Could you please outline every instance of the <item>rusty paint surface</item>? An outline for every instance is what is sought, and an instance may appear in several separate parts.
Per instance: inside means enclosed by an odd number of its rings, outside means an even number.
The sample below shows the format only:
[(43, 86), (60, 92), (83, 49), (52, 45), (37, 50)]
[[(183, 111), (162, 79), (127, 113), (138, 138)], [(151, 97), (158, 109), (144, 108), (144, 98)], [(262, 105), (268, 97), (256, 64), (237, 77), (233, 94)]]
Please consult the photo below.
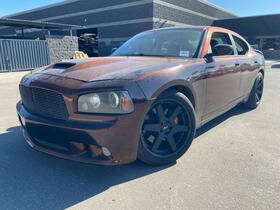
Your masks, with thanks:
[[(216, 32), (222, 32), (232, 34), (244, 40), (241, 36), (228, 30), (215, 27), (202, 27), (205, 31), (199, 56), (192, 59), (152, 57), (117, 57), (95, 58), (69, 61), (73, 66), (67, 69), (56, 68), (52, 65), (45, 69), (41, 69), (24, 77), (20, 83), (26, 86), (49, 89), (62, 94), (70, 117), (65, 124), (35, 117), (26, 111), (20, 102), (17, 107), (18, 114), (28, 123), (59, 128), (66, 132), (79, 131), (90, 137), (93, 144), (98, 148), (107, 147), (113, 155), (107, 159), (89, 158), (64, 154), (35, 143), (34, 139), (25, 131), (25, 136), (29, 145), (38, 150), (64, 158), (86, 162), (109, 165), (123, 164), (134, 161), (137, 157), (138, 144), (141, 132), (142, 123), (149, 108), (156, 98), (164, 91), (170, 88), (187, 89), (192, 94), (197, 126), (198, 127), (239, 103), (247, 99), (259, 70), (264, 68), (263, 60), (250, 48), (248, 54), (244, 56), (228, 56), (214, 57), (214, 62), (208, 64), (204, 58), (208, 51), (212, 34)], [(135, 112), (125, 115), (97, 115), (81, 114), (77, 112), (77, 101), (79, 96), (83, 94), (109, 90), (127, 90), (132, 98), (135, 105)], [(89, 127), (83, 128), (76, 126), (84, 123)]]

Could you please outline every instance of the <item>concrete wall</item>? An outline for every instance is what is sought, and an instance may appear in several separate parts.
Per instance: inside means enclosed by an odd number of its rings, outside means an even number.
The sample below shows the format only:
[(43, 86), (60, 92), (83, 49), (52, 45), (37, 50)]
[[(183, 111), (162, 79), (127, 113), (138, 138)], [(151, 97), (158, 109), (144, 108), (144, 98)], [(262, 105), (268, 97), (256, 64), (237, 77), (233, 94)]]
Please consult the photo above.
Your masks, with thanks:
[(154, 17), (157, 18), (163, 22), (167, 20), (168, 25), (172, 25), (174, 26), (179, 25), (182, 23), (188, 25), (211, 25), (213, 22), (213, 20), (205, 17), (200, 16), (185, 12), (184, 11), (169, 7), (163, 6), (164, 5), (155, 4), (154, 7)]
[[(153, 17), (159, 22), (167, 22), (162, 26), (182, 25), (180, 24), (191, 25), (212, 25), (215, 20), (231, 18), (237, 17), (237, 16), (226, 11), (222, 9), (203, 1), (197, 0), (154, 0), (154, 13)], [(157, 27), (162, 24), (155, 24), (155, 27)]]
[(218, 19), (225, 19), (238, 17), (236, 15), (230, 12), (218, 7), (203, 0), (164, 0), (160, 1), (154, 0), (155, 3), (160, 2), (164, 2), (175, 5), (179, 7), (188, 9), (193, 12), (196, 12), (198, 16), (201, 14)]
[(78, 50), (78, 38), (73, 36), (62, 36), (64, 37), (58, 36), (50, 36), (45, 38), (48, 44), (50, 53), (50, 61), (51, 63), (55, 63), (63, 60), (67, 60), (71, 58), (74, 52)]

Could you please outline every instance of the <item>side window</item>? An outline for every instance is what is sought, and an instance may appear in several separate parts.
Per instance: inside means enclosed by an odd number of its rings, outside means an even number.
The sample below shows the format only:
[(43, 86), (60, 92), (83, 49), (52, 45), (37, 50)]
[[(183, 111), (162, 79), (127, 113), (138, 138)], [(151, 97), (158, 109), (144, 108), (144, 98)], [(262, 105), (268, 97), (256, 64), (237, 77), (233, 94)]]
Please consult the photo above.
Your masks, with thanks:
[(235, 42), (238, 54), (239, 55), (246, 55), (248, 53), (249, 49), (248, 45), (242, 40), (239, 38), (235, 36), (233, 36), (233, 38)]
[[(229, 34), (221, 32), (217, 32), (213, 33), (213, 34), (211, 39), (209, 51), (213, 51), (214, 47), (219, 44), (225, 44), (233, 46), (232, 45), (232, 44)], [(234, 55), (234, 52), (231, 54)]]

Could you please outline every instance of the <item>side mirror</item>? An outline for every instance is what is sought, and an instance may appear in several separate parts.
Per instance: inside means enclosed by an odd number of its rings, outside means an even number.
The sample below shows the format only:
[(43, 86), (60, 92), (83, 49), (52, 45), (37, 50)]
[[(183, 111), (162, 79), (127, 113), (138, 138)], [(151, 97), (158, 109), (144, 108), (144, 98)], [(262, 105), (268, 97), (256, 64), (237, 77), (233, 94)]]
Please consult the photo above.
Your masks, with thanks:
[(112, 54), (119, 48), (116, 47), (112, 49), (111, 52)]
[(208, 63), (212, 63), (214, 61), (213, 58), (213, 53), (209, 53), (205, 55), (204, 58), (207, 64)]
[(230, 55), (234, 55), (234, 50), (232, 46), (227, 44), (219, 44), (217, 45), (212, 49), (214, 56), (221, 56)]

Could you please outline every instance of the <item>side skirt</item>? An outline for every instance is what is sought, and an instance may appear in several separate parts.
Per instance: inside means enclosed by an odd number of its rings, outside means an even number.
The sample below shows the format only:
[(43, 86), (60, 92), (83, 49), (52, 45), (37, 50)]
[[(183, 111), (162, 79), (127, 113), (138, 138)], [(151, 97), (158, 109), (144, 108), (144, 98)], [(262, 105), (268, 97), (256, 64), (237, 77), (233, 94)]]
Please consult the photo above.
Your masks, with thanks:
[(243, 103), (247, 101), (249, 96), (250, 95), (246, 95), (241, 97), (240, 97), (229, 104), (225, 106), (220, 109), (213, 112), (207, 114), (202, 117), (202, 120), (200, 124), (198, 124), (197, 129), (201, 127), (210, 121), (222, 115), (232, 109), (238, 105)]

